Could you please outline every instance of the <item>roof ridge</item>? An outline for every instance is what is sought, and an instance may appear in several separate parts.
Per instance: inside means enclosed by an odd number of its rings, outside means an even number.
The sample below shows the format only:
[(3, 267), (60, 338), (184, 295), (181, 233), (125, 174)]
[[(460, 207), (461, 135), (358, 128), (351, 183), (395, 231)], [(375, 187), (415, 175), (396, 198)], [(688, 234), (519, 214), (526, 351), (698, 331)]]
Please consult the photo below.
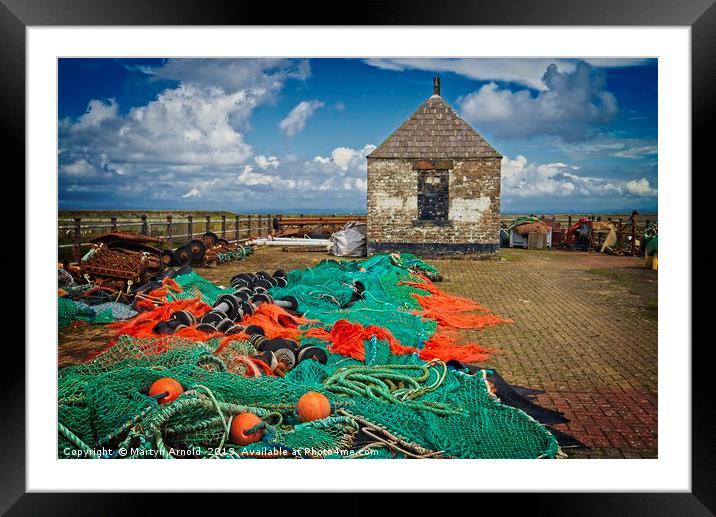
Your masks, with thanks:
[(502, 155), (495, 149), (439, 95), (432, 95), (420, 104), (416, 110), (372, 152), (367, 156), (373, 158), (407, 158), (430, 159), (471, 158), (502, 157)]

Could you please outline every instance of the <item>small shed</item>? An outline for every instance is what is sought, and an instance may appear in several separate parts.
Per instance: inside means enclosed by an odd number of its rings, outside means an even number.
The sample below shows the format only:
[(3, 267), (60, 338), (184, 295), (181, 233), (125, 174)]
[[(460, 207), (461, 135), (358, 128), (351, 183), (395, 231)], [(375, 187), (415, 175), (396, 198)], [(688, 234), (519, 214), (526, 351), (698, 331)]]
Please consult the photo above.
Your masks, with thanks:
[(500, 236), (500, 204), (501, 154), (456, 113), (440, 94), (440, 78), (435, 76), (432, 95), (394, 132), (367, 157), (368, 253), (408, 252), (426, 256), (459, 254), (494, 255), (499, 252)]

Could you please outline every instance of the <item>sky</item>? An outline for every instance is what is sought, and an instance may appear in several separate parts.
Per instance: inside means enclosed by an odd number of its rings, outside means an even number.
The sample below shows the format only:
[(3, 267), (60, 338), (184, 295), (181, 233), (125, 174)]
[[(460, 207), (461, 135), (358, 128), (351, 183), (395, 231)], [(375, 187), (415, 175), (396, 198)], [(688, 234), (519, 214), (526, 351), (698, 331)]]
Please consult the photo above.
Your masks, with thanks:
[(58, 66), (58, 177), (59, 209), (97, 209), (226, 210), (236, 212), (364, 212), (366, 208), (366, 155), (390, 135), (432, 93), (433, 75), (441, 76), (441, 96), (502, 155), (502, 213), (657, 211), (657, 61), (653, 59), (505, 59), (386, 59), (285, 59), (60, 59)]

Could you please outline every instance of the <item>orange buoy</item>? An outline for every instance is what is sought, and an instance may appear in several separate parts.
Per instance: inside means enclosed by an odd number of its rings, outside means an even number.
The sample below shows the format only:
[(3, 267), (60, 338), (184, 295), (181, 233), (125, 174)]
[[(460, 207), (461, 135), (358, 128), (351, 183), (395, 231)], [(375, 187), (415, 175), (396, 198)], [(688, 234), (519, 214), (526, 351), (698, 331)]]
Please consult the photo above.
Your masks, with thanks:
[(263, 436), (264, 432), (262, 428), (250, 434), (246, 433), (263, 422), (257, 415), (250, 413), (238, 413), (232, 420), (230, 430), (230, 441), (239, 445), (247, 445), (259, 441)]
[(252, 413), (239, 413), (237, 416), (236, 414), (231, 422), (231, 428), (229, 432), (229, 439), (237, 445), (247, 445), (251, 443), (257, 442), (263, 437), (264, 433), (263, 427), (253, 433), (247, 434), (250, 430), (263, 423), (261, 419)]
[(331, 413), (331, 408), (329, 400), (323, 394), (313, 391), (305, 393), (298, 401), (297, 406), (297, 411), (300, 422), (307, 422), (328, 417)]
[(148, 393), (150, 397), (156, 397), (163, 394), (165, 395), (157, 399), (158, 404), (162, 404), (167, 403), (175, 400), (182, 394), (184, 390), (181, 384), (173, 378), (165, 377), (166, 378), (161, 378), (154, 382), (151, 386)]

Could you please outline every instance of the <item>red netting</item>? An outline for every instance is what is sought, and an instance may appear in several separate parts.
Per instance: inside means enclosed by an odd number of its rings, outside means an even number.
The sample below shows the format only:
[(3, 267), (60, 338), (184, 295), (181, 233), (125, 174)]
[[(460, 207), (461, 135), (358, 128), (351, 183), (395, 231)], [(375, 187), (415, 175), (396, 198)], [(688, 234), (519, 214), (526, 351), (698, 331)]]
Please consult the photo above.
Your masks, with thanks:
[(464, 314), (470, 312), (490, 313), (491, 310), (469, 299), (445, 293), (427, 280), (423, 283), (402, 281), (397, 285), (406, 285), (429, 292), (429, 295), (423, 295), (412, 292), (413, 296), (424, 310), (414, 312), (424, 317), (437, 321), (439, 328), (448, 329), (480, 329), (497, 324), (508, 323), (513, 321), (491, 314)]

